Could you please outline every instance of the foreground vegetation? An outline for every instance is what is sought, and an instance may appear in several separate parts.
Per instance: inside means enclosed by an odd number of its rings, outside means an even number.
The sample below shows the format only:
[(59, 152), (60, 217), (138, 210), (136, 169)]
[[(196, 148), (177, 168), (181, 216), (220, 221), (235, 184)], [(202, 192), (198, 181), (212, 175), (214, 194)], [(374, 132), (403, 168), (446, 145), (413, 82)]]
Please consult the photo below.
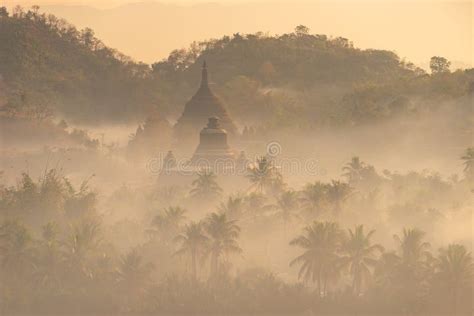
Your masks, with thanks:
[[(448, 182), (436, 176), (416, 173), (379, 175), (373, 167), (355, 158), (344, 167), (343, 176), (346, 181), (308, 184), (298, 191), (287, 188), (269, 159), (263, 158), (248, 171), (250, 192), (230, 195), (219, 204), (216, 212), (209, 212), (199, 220), (189, 220), (190, 212), (181, 206), (164, 207), (177, 196), (183, 206), (188, 199), (195, 206), (210, 199), (218, 200), (222, 193), (215, 176), (204, 172), (198, 175), (188, 193), (169, 188), (143, 194), (131, 194), (121, 188), (110, 200), (120, 199), (118, 206), (141, 197), (153, 208), (143, 215), (143, 241), (129, 245), (130, 229), (138, 228), (128, 221), (111, 224), (107, 214), (98, 211), (98, 195), (89, 189), (89, 178), (77, 189), (55, 169), (48, 171), (36, 182), (25, 173), (16, 187), (2, 187), (0, 205), (1, 310), (6, 314), (54, 313), (81, 314), (116, 313), (140, 313), (301, 314), (310, 311), (315, 314), (343, 314), (350, 310), (359, 314), (384, 314), (399, 315), (414, 314), (467, 315), (472, 312), (473, 261), (469, 246), (443, 239), (442, 246), (436, 250), (429, 241), (436, 231), (424, 232), (411, 224), (422, 221), (425, 228), (434, 227), (439, 220), (445, 226), (447, 217), (460, 216), (467, 207), (466, 220), (470, 215), (469, 191), (473, 184), (474, 159), (471, 148), (462, 157), (465, 164), (465, 178)], [(285, 236), (278, 247), (283, 252), (293, 249), (296, 255), (286, 263), (295, 271), (292, 277), (279, 278), (271, 269), (237, 263), (247, 253), (244, 244), (262, 247), (260, 241), (267, 234), (278, 237), (283, 231)], [(394, 248), (387, 241), (379, 242), (380, 232), (371, 228), (377, 221), (377, 197), (370, 191), (376, 188), (386, 193), (391, 192), (399, 203), (417, 203), (423, 207), (392, 205), (388, 206), (391, 225), (398, 221), (408, 224), (406, 211), (413, 212), (409, 225), (394, 235)], [(430, 208), (431, 202), (441, 206), (454, 200), (459, 204), (455, 210), (437, 211)], [(265, 171), (257, 174), (255, 167)]]

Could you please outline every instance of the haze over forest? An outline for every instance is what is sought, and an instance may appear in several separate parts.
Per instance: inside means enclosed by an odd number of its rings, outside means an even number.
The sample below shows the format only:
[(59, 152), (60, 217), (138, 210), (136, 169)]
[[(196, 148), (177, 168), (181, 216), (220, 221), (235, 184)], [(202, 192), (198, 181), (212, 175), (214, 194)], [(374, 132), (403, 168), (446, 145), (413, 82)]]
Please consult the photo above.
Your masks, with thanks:
[(0, 8), (0, 315), (348, 315), (473, 315), (474, 142), (474, 68), (457, 66), (456, 59), (467, 63), (472, 56), (470, 3), (434, 2), (339, 2), (335, 4), (299, 4), (256, 2), (243, 5), (236, 2), (177, 6), (152, 3), (129, 4), (104, 10), (91, 7), (106, 4), (86, 1), (87, 7), (60, 6)]

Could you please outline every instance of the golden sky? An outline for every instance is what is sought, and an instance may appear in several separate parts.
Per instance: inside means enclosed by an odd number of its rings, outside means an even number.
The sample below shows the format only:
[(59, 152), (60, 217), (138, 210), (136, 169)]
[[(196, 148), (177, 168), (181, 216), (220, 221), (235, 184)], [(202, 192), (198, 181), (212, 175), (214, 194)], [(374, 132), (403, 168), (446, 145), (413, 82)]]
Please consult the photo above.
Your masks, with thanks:
[[(138, 60), (153, 62), (165, 57), (172, 49), (186, 47), (194, 40), (203, 40), (239, 32), (246, 33), (261, 31), (276, 34), (291, 32), (296, 25), (303, 24), (309, 27), (312, 33), (346, 37), (353, 41), (356, 47), (393, 50), (402, 57), (426, 68), (430, 57), (436, 55), (444, 56), (451, 60), (454, 66), (473, 66), (473, 0), (456, 1), (448, 0), (339, 0), (332, 1), (284, 0), (213, 0), (209, 1), (201, 0), (158, 1), (167, 4), (179, 13), (174, 16), (152, 1), (114, 0), (0, 0), (2, 4), (11, 7), (17, 4), (24, 6), (37, 4), (47, 11), (63, 17), (80, 28), (88, 26), (96, 30), (96, 35), (107, 44)], [(83, 5), (87, 8), (70, 7), (75, 5)]]

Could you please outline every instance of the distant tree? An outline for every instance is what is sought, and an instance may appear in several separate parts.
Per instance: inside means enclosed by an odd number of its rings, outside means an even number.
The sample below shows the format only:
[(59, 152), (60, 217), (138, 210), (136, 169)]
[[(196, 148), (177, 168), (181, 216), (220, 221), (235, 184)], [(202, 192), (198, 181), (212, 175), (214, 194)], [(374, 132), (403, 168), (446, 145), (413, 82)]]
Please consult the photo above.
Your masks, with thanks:
[(203, 258), (204, 254), (208, 245), (208, 239), (204, 232), (202, 223), (192, 222), (185, 226), (184, 232), (179, 235), (175, 238), (175, 241), (180, 244), (180, 248), (175, 252), (175, 255), (181, 255), (185, 253), (189, 255), (191, 259), (191, 263), (192, 273), (193, 280), (197, 280), (197, 268), (198, 260)]
[(308, 35), (310, 30), (309, 28), (303, 25), (299, 25), (295, 27), (295, 33), (297, 36), (301, 36)]
[(292, 190), (288, 190), (280, 194), (277, 198), (276, 203), (273, 207), (277, 209), (279, 215), (283, 221), (285, 230), (286, 233), (288, 223), (296, 216), (296, 212), (299, 208), (298, 192)]
[(205, 230), (209, 239), (209, 245), (208, 249), (210, 257), (210, 279), (218, 279), (221, 272), (219, 268), (219, 263), (222, 256), (228, 254), (237, 253), (241, 253), (242, 249), (240, 248), (237, 240), (240, 234), (240, 227), (237, 225), (235, 220), (228, 220), (226, 214), (211, 213), (206, 219), (205, 224)]
[(18, 221), (6, 220), (0, 226), (0, 262), (2, 269), (1, 274), (6, 278), (15, 277), (15, 273), (18, 277), (22, 277), (24, 273), (32, 267), (33, 262), (32, 258), (33, 252), (32, 253), (33, 240), (27, 228)]
[(394, 238), (399, 245), (402, 262), (408, 267), (415, 269), (420, 268), (426, 258), (432, 256), (428, 250), (430, 247), (430, 243), (423, 241), (425, 234), (424, 232), (418, 229), (408, 229), (404, 228), (402, 236), (394, 235)]
[(456, 316), (460, 297), (463, 291), (467, 291), (472, 292), (472, 286), (473, 270), (474, 266), (471, 254), (464, 246), (457, 244), (452, 244), (445, 248), (440, 249), (436, 264), (435, 284), (439, 286), (444, 297), (448, 297), (451, 302), (451, 312)]
[(61, 256), (61, 242), (58, 238), (59, 228), (55, 222), (50, 222), (43, 226), (42, 238), (39, 242), (33, 272), (33, 278), (37, 286), (41, 286), (53, 292), (58, 291), (62, 284), (61, 271), (61, 266), (63, 258)]
[(271, 160), (264, 156), (257, 159), (256, 164), (252, 165), (248, 170), (247, 177), (253, 186), (257, 191), (261, 193), (265, 192), (268, 193), (275, 189), (275, 185), (280, 184), (281, 186), (281, 175), (276, 168)]
[(257, 192), (250, 192), (250, 193), (244, 196), (244, 203), (246, 212), (251, 215), (255, 217), (254, 218), (268, 210), (268, 206), (266, 205), (265, 204), (267, 200), (267, 196), (265, 194)]
[(461, 158), (464, 162), (464, 172), (466, 179), (473, 180), (474, 180), (474, 147), (471, 147), (466, 149), (465, 153)]
[(71, 231), (67, 237), (63, 244), (63, 256), (66, 267), (70, 272), (70, 276), (74, 282), (79, 282), (84, 278), (88, 278), (93, 275), (91, 259), (98, 249), (103, 240), (101, 234), (100, 223), (95, 219), (84, 219), (71, 227)]
[(0, 18), (7, 18), (9, 15), (8, 11), (6, 7), (0, 7)]
[(329, 280), (337, 277), (340, 271), (340, 261), (338, 253), (340, 252), (344, 234), (337, 223), (329, 222), (315, 222), (304, 229), (304, 233), (290, 242), (290, 245), (302, 248), (304, 252), (299, 256), (290, 262), (290, 266), (296, 265), (300, 265), (298, 278), (302, 278), (306, 281), (311, 281), (316, 282), (319, 296), (322, 297), (327, 295), (327, 284)]
[(326, 186), (326, 192), (327, 200), (333, 207), (333, 211), (337, 216), (341, 211), (343, 204), (350, 195), (352, 191), (352, 189), (349, 184), (340, 181), (332, 180), (331, 183)]
[(148, 287), (151, 283), (151, 273), (154, 267), (151, 263), (144, 263), (143, 258), (139, 253), (137, 249), (133, 249), (125, 255), (120, 258), (118, 268), (116, 272), (118, 291), (121, 291), (121, 305), (123, 305), (125, 310), (133, 310), (134, 308), (144, 296)]
[(348, 267), (353, 280), (352, 287), (353, 294), (357, 296), (361, 293), (362, 286), (367, 284), (371, 276), (371, 268), (375, 267), (376, 263), (376, 252), (382, 253), (383, 247), (378, 244), (372, 244), (370, 239), (376, 230), (372, 230), (365, 234), (363, 225), (359, 225), (353, 230), (349, 229), (349, 238), (343, 243), (342, 250), (343, 254), (341, 258), (342, 265)]
[(225, 214), (231, 219), (240, 219), (243, 214), (245, 206), (245, 202), (243, 197), (239, 196), (229, 196), (226, 202), (221, 202), (220, 206), (218, 207), (219, 211)]
[(428, 291), (428, 281), (432, 274), (432, 257), (429, 251), (430, 244), (424, 240), (425, 233), (418, 229), (408, 229), (404, 228), (402, 236), (395, 235), (394, 237), (399, 246), (398, 252), (400, 259), (394, 270), (394, 279), (393, 288), (397, 297), (399, 297), (401, 306), (413, 312), (426, 296)]
[(320, 214), (325, 206), (326, 200), (326, 191), (327, 187), (323, 183), (319, 182), (316, 182), (312, 184), (307, 184), (301, 192), (301, 204), (302, 208), (307, 214), (312, 215), (316, 215)]
[(356, 156), (352, 158), (350, 162), (345, 165), (342, 169), (344, 173), (343, 174), (343, 175), (351, 185), (357, 183), (362, 180), (362, 177), (363, 171), (365, 167), (365, 163), (361, 161), (359, 157)]
[(432, 57), (431, 58), (430, 63), (430, 67), (432, 74), (446, 73), (450, 71), (449, 67), (450, 69), (451, 62), (446, 59), (447, 58), (436, 56)]
[(216, 181), (217, 177), (212, 171), (202, 171), (197, 174), (198, 178), (192, 182), (193, 188), (190, 193), (195, 198), (202, 199), (208, 201), (214, 200), (222, 194), (222, 190)]
[(161, 242), (170, 243), (174, 237), (178, 234), (181, 229), (181, 226), (186, 217), (185, 215), (187, 211), (180, 207), (169, 207), (164, 209), (161, 213), (155, 216), (152, 220), (150, 232), (160, 238)]

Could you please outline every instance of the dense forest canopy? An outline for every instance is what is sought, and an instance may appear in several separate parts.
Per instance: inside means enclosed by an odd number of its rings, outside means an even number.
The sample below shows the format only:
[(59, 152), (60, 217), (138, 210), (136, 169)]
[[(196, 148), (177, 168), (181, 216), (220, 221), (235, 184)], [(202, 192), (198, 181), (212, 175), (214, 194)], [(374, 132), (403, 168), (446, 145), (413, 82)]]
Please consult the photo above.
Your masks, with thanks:
[(198, 84), (201, 64), (206, 59), (210, 65), (211, 79), (216, 85), (215, 89), (227, 101), (230, 112), (241, 121), (263, 121), (262, 125), (272, 126), (280, 124), (278, 115), (298, 112), (299, 119), (290, 123), (296, 126), (356, 124), (391, 117), (414, 109), (411, 101), (420, 99), (429, 106), (432, 101), (452, 100), (467, 94), (472, 87), (473, 70), (449, 72), (449, 61), (437, 56), (431, 63), (433, 74), (429, 75), (411, 63), (403, 60), (391, 51), (358, 49), (347, 39), (311, 34), (308, 28), (300, 25), (291, 33), (274, 36), (263, 34), (239, 34), (192, 44), (189, 48), (174, 50), (169, 57), (150, 66), (136, 62), (103, 44), (90, 29), (78, 30), (67, 22), (52, 15), (41, 14), (36, 6), (27, 12), (17, 7), (10, 15), (3, 7), (0, 19), (0, 38), (5, 45), (0, 46), (0, 72), (8, 90), (5, 108), (10, 112), (21, 112), (21, 107), (50, 108), (59, 116), (71, 121), (86, 122), (100, 121), (110, 122), (143, 120), (151, 111), (158, 111), (164, 118), (176, 119), (188, 98), (193, 94)]

